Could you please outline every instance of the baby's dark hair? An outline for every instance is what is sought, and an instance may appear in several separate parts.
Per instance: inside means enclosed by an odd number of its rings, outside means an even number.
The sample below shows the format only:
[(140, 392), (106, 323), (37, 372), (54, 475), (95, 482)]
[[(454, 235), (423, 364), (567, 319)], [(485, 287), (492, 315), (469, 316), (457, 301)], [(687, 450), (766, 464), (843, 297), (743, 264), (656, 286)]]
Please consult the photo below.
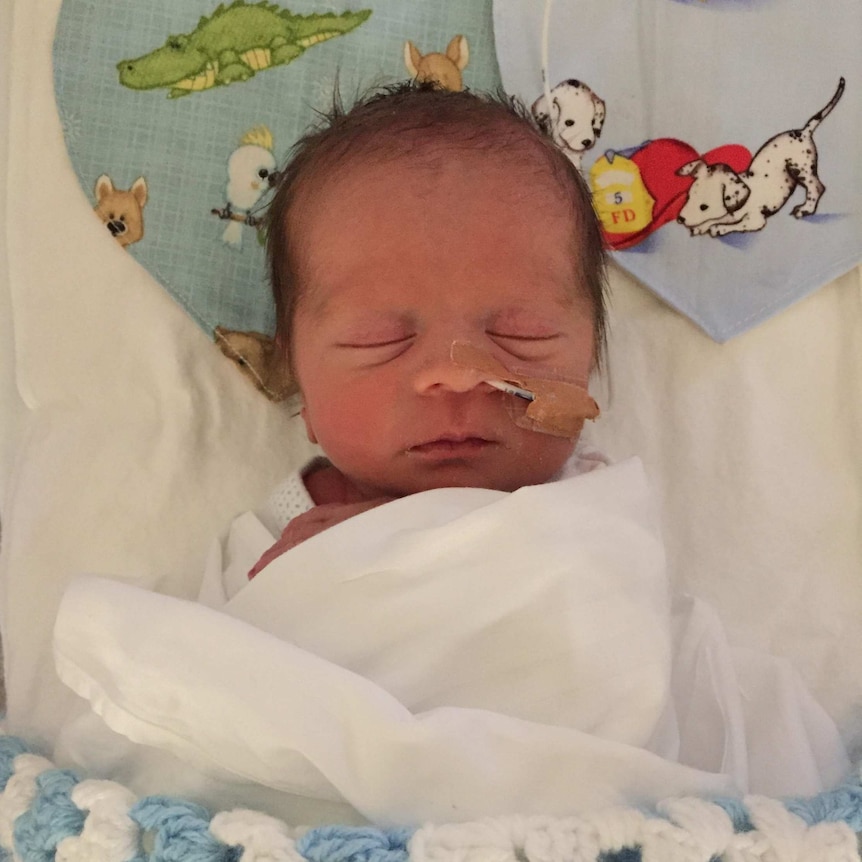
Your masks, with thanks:
[(559, 186), (561, 198), (571, 203), (573, 252), (578, 284), (593, 313), (596, 363), (602, 362), (606, 338), (606, 253), (589, 188), (578, 170), (537, 125), (522, 102), (501, 92), (493, 94), (446, 91), (431, 83), (406, 82), (370, 92), (346, 111), (337, 92), (331, 110), (295, 144), (278, 179), (276, 192), (267, 214), (267, 259), (276, 312), (276, 340), (280, 361), (288, 361), (292, 328), (300, 288), (298, 263), (301, 250), (292, 245), (289, 223), (301, 191), (346, 167), (366, 160), (411, 159), (416, 153), (426, 157), (436, 149), (443, 155), (454, 147), (486, 151), (490, 155), (552, 177)]

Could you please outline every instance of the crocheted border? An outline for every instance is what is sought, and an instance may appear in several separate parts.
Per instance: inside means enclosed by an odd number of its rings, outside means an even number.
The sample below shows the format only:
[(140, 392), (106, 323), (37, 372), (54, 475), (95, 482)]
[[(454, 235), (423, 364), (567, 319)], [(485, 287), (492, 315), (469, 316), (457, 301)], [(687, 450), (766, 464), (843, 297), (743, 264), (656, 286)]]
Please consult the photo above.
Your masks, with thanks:
[(459, 824), (427, 825), (414, 829), (332, 826), (297, 829), (261, 812), (239, 809), (213, 814), (193, 802), (166, 796), (138, 798), (118, 782), (82, 778), (33, 752), (21, 738), (0, 734), (0, 859), (18, 862), (273, 862), (719, 862), (802, 862), (849, 862), (861, 859), (857, 832), (862, 831), (862, 780), (807, 799), (777, 799), (751, 796), (743, 800), (684, 798), (667, 799), (653, 813), (630, 808), (606, 809), (581, 817), (501, 817)]

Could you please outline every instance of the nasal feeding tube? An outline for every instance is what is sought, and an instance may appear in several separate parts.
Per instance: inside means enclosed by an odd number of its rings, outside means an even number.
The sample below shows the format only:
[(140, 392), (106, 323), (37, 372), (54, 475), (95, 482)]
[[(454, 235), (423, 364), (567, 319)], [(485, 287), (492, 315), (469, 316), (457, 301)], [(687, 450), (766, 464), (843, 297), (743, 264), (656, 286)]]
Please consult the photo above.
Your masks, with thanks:
[(478, 379), (504, 392), (528, 402), (525, 414), (514, 417), (515, 424), (530, 430), (566, 438), (577, 438), (585, 419), (595, 419), (600, 413), (598, 405), (584, 386), (564, 380), (514, 374), (487, 351), (467, 342), (453, 341), (450, 351), (451, 359), (455, 364), (475, 372)]

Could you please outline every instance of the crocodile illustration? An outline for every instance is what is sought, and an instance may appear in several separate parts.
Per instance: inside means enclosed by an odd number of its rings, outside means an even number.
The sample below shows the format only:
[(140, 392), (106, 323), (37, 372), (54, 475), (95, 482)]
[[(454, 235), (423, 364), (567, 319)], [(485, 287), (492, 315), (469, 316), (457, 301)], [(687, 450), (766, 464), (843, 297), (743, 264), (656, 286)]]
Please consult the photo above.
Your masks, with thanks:
[(192, 33), (170, 36), (163, 46), (139, 58), (124, 60), (117, 64), (120, 84), (138, 90), (168, 88), (168, 97), (173, 98), (249, 79), (258, 71), (291, 62), (313, 45), (347, 33), (359, 26), (371, 15), (371, 9), (343, 13), (298, 15), (264, 0), (255, 3), (237, 0), (229, 5), (220, 4), (210, 17), (203, 16)]

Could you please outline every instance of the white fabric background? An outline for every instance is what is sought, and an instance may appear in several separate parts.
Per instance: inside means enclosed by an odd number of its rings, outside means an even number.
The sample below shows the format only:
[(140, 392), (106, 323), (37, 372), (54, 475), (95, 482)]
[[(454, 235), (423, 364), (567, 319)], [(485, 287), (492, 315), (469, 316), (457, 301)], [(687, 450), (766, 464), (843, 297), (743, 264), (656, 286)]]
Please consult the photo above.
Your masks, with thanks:
[(9, 278), (2, 283), (4, 304), (11, 303), (16, 349), (14, 380), (27, 408), (19, 440), (7, 421), (6, 401), (14, 405), (11, 364), (3, 362), (3, 536), (0, 579), (10, 729), (49, 744), (77, 699), (56, 679), (50, 653), (50, 636), (58, 600), (70, 576), (81, 571), (104, 574), (178, 595), (195, 595), (209, 541), (236, 512), (256, 504), (284, 474), (313, 453), (287, 407), (270, 405), (246, 382), (179, 307), (122, 248), (103, 239), (103, 231), (69, 164), (54, 103), (51, 73), (51, 43), (59, 0), (12, 3), (7, 188), (5, 206)]
[(586, 432), (614, 458), (639, 453), (661, 498), (671, 578), (713, 605), (723, 619), (733, 643), (765, 649), (792, 659), (858, 751), (862, 734), (862, 508), (862, 460), (858, 454), (862, 430), (862, 270), (857, 268), (759, 327), (721, 346), (618, 271), (613, 276), (608, 373), (595, 395), (604, 409), (601, 419)]
[[(9, 474), (15, 437), (21, 418), (23, 407), (16, 389), (12, 372), (14, 361), (14, 344), (12, 318), (8, 280), (6, 224), (6, 208), (1, 204), (6, 198), (8, 167), (8, 138), (10, 81), (11, 3), (1, 3), (0, 8), (0, 501)], [(2, 509), (0, 509), (0, 522), (2, 522)]]
[[(8, 0), (0, 9), (4, 26), (10, 25), (8, 135), (4, 217), (8, 250), (8, 277), (0, 264), (0, 483), (3, 541), (0, 556), (0, 609), (5, 646), (10, 730), (50, 744), (77, 700), (55, 677), (48, 644), (57, 604), (69, 577), (80, 572), (104, 574), (181, 596), (194, 595), (208, 541), (237, 511), (255, 506), (282, 475), (309, 456), (310, 449), (284, 408), (268, 405), (214, 349), (200, 330), (122, 249), (106, 242), (68, 163), (53, 100), (50, 65), (52, 30), (60, 0)], [(613, 273), (609, 375), (595, 388), (604, 416), (588, 431), (591, 440), (617, 458), (640, 453), (659, 495), (674, 580), (717, 607), (735, 643), (766, 648), (791, 658), (853, 743), (861, 739), (862, 655), (862, 458), (862, 272), (856, 269), (762, 326), (720, 347), (629, 278)], [(17, 424), (18, 391), (27, 407)], [(16, 351), (12, 362), (9, 307)]]

